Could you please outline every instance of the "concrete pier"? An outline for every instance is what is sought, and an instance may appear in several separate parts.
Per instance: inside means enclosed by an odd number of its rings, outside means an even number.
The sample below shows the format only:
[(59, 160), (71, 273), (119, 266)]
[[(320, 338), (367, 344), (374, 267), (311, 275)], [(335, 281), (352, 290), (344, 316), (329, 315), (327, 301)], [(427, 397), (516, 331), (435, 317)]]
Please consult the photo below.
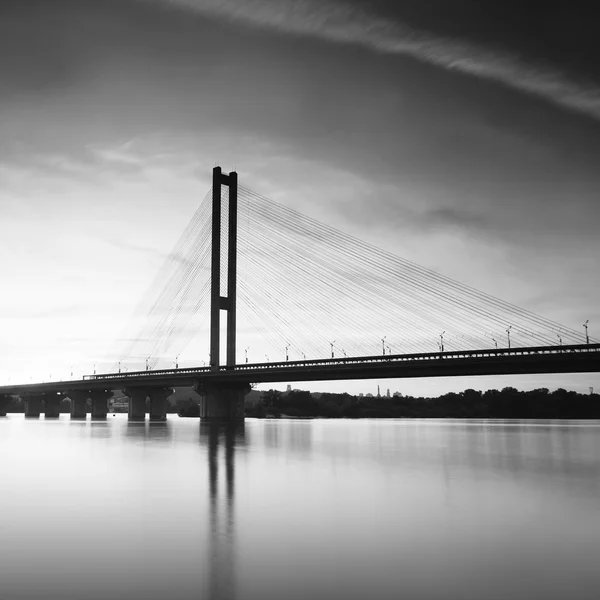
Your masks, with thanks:
[(245, 416), (244, 398), (250, 390), (250, 385), (242, 383), (240, 384), (198, 384), (193, 387), (201, 396), (200, 409), (200, 418), (206, 421), (223, 421), (228, 422), (243, 421)]
[(71, 399), (71, 419), (86, 419), (87, 415), (87, 400), (89, 396), (89, 392), (85, 390), (72, 390), (67, 392), (67, 396)]
[(53, 418), (58, 418), (60, 415), (60, 403), (64, 397), (62, 394), (58, 394), (54, 392), (47, 392), (42, 395), (44, 402), (44, 411), (46, 419)]
[(167, 398), (175, 391), (171, 388), (156, 388), (154, 389), (149, 389), (148, 394), (150, 398), (150, 421), (166, 421), (167, 417)]
[(25, 417), (38, 418), (42, 411), (42, 404), (44, 395), (39, 393), (26, 393), (22, 396), (24, 407), (24, 411)]
[(11, 397), (10, 395), (0, 394), (0, 417), (6, 416), (8, 407), (11, 401)]
[(108, 411), (108, 400), (112, 395), (112, 391), (99, 389), (100, 390), (91, 390), (89, 393), (89, 397), (91, 398), (92, 408), (91, 412), (93, 420), (99, 420), (106, 419)]
[(145, 420), (146, 410), (146, 402), (149, 391), (147, 388), (128, 388), (122, 390), (125, 395), (129, 397), (129, 404), (128, 419), (131, 421), (141, 421)]

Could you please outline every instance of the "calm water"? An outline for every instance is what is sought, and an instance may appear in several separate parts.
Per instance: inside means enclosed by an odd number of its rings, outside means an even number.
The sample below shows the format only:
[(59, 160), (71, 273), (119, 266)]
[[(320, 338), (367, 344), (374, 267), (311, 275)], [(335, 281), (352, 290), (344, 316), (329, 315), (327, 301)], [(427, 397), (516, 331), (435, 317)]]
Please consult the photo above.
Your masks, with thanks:
[(600, 595), (600, 424), (596, 422), (548, 422), (360, 420), (308, 421), (248, 420), (242, 429), (200, 427), (199, 420), (170, 417), (167, 423), (128, 423), (125, 415), (110, 416), (106, 422), (71, 422), (66, 414), (56, 421), (26, 420), (20, 414), (0, 419), (0, 598), (5, 599), (237, 599), (458, 599), (597, 599)]

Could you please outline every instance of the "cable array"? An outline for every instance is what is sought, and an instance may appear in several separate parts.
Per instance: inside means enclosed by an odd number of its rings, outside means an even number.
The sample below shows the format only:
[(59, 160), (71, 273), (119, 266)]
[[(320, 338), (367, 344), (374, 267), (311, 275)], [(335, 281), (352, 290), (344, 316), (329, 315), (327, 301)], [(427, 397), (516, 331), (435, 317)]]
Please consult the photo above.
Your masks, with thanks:
[[(238, 189), (238, 326), (237, 363), (248, 346), (252, 348), (251, 361), (315, 358), (483, 349), (498, 347), (532, 346), (585, 343), (585, 335), (378, 248), (269, 199), (241, 185)], [(134, 321), (139, 321), (121, 354), (119, 364), (127, 364), (130, 370), (166, 366), (200, 333), (208, 354), (208, 331), (210, 312), (211, 216), (212, 189), (209, 191), (134, 312)], [(226, 297), (227, 265), (228, 188), (222, 188), (221, 247), (221, 295)]]
[(211, 217), (212, 188), (206, 195), (135, 309), (130, 324), (120, 338), (127, 343), (119, 353), (119, 362), (112, 367), (114, 371), (126, 365), (128, 370), (153, 369), (160, 363), (178, 356), (209, 320), (210, 279)]
[(240, 286), (238, 310), (244, 312), (251, 322), (260, 323), (277, 360), (282, 360), (286, 349), (294, 353), (291, 359), (362, 355), (480, 349), (494, 347), (552, 345), (586, 343), (584, 334), (544, 318), (364, 242), (241, 186), (239, 190), (240, 234), (245, 283)]

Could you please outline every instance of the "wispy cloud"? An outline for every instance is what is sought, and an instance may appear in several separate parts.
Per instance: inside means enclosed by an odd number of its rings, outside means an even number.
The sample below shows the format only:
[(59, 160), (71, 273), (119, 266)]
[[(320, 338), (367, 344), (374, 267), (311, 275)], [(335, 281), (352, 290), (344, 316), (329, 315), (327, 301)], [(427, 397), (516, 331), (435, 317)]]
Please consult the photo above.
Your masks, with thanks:
[(554, 104), (600, 119), (600, 87), (583, 83), (551, 66), (525, 60), (507, 51), (492, 50), (470, 42), (436, 35), (430, 32), (416, 29), (400, 22), (380, 17), (355, 6), (333, 0), (151, 0), (194, 10), (205, 14), (295, 34), (306, 35), (335, 42), (357, 44), (385, 53), (407, 55), (444, 68), (499, 82), (521, 91), (541, 97)]

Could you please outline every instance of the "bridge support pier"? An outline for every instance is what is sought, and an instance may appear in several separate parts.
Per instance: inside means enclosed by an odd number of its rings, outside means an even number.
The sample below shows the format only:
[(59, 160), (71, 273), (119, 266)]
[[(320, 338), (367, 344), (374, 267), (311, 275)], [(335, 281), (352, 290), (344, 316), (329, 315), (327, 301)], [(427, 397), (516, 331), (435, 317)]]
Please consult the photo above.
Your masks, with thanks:
[(146, 402), (148, 394), (148, 390), (145, 388), (129, 388), (121, 390), (129, 399), (128, 421), (144, 421), (146, 413)]
[(92, 407), (91, 408), (92, 420), (99, 420), (106, 419), (108, 411), (108, 406), (107, 401), (112, 395), (112, 390), (105, 390), (99, 389), (97, 390), (92, 390), (88, 393), (91, 400)]
[(167, 398), (175, 391), (171, 388), (157, 388), (148, 390), (148, 394), (150, 398), (150, 421), (166, 421), (167, 417)]
[(53, 392), (47, 392), (42, 395), (44, 402), (44, 411), (46, 419), (53, 418), (58, 418), (60, 415), (60, 404), (64, 396)]
[(71, 399), (71, 414), (70, 412), (71, 419), (86, 419), (87, 415), (87, 400), (89, 396), (89, 392), (80, 390), (72, 390), (67, 392), (67, 396)]
[(244, 398), (251, 389), (249, 384), (243, 383), (234, 384), (232, 383), (203, 383), (197, 382), (194, 387), (195, 391), (201, 395), (200, 408), (200, 418), (205, 421), (221, 421), (230, 422), (243, 421), (245, 417), (245, 411)]
[(146, 414), (146, 404), (147, 398), (150, 398), (150, 421), (165, 421), (167, 412), (167, 398), (175, 391), (171, 388), (150, 388), (144, 387), (136, 388), (132, 387), (122, 390), (125, 395), (129, 397), (129, 410), (128, 417), (130, 421), (141, 421), (145, 420)]
[(8, 405), (9, 405), (11, 401), (11, 397), (10, 395), (0, 394), (0, 417), (6, 416), (7, 414)]
[(25, 417), (35, 418), (39, 418), (42, 411), (42, 406), (43, 394), (37, 393), (29, 393), (22, 396), (24, 407), (24, 411)]

